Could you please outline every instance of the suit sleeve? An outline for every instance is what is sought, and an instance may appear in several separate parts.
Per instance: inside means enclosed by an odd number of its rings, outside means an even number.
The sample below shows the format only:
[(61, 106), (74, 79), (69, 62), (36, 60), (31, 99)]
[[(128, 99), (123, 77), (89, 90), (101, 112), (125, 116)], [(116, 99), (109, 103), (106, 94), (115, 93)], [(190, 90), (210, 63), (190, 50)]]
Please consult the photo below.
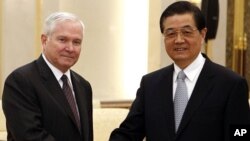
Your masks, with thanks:
[(250, 125), (250, 110), (248, 101), (248, 97), (249, 91), (247, 83), (245, 79), (239, 79), (241, 80), (237, 81), (233, 88), (229, 96), (227, 107), (226, 107), (224, 124), (225, 126), (225, 140), (228, 141), (230, 140), (230, 126), (233, 125)]
[(120, 127), (116, 129), (111, 133), (109, 141), (142, 141), (145, 135), (145, 131), (144, 114), (144, 101), (143, 79), (142, 79), (140, 88), (138, 89), (136, 98), (133, 103), (129, 112), (125, 120), (121, 123)]
[(19, 141), (30, 140), (51, 141), (55, 141), (55, 139), (43, 129), (42, 122), (41, 123), (42, 117), (41, 112), (39, 106), (39, 101), (35, 94), (35, 93), (34, 89), (30, 83), (29, 79), (33, 79), (31, 78), (26, 78), (19, 72), (14, 72), (7, 78), (5, 82), (2, 101), (3, 103), (3, 110), (6, 118), (7, 132), (12, 134), (11, 138), (14, 138), (11, 140)]

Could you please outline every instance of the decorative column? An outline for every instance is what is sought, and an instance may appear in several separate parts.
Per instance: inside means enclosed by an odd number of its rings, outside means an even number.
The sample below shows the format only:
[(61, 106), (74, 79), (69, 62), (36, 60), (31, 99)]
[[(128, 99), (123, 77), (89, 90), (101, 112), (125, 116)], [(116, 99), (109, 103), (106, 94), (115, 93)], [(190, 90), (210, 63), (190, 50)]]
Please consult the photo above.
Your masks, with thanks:
[(227, 21), (227, 28), (226, 59), (226, 66), (233, 69), (233, 70), (241, 75), (246, 78), (248, 82), (248, 86), (250, 87), (250, 68), (249, 70), (250, 64), (250, 51), (249, 47), (250, 43), (250, 21), (248, 20), (250, 17), (250, 1), (248, 0), (228, 0)]
[(233, 48), (233, 59), (232, 66), (233, 70), (243, 76), (246, 76), (246, 64), (247, 40), (247, 34), (244, 29), (244, 0), (235, 0), (234, 7), (234, 26), (233, 43), (234, 47)]
[[(244, 19), (245, 19), (244, 22), (244, 30), (247, 35), (246, 37), (245, 35), (246, 53), (246, 66), (248, 66), (244, 69), (246, 69), (245, 77), (247, 78), (249, 87), (250, 87), (250, 27), (249, 29), (250, 25), (250, 2), (249, 0), (245, 0), (245, 7), (244, 16), (245, 14)], [(250, 94), (249, 97), (250, 99)]]

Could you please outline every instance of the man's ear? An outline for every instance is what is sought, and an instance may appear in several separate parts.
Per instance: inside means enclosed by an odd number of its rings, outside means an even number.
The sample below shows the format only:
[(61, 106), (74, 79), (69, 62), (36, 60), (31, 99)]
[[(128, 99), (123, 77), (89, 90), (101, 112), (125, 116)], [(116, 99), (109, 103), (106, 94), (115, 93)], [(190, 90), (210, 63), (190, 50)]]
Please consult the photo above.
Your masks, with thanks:
[(41, 41), (42, 45), (46, 45), (47, 39), (47, 35), (43, 34), (41, 36)]
[(200, 33), (202, 37), (203, 38), (202, 43), (206, 40), (205, 39), (207, 32), (207, 28), (203, 28)]
[(44, 50), (46, 46), (48, 40), (48, 36), (44, 34), (41, 35), (41, 40), (42, 50)]

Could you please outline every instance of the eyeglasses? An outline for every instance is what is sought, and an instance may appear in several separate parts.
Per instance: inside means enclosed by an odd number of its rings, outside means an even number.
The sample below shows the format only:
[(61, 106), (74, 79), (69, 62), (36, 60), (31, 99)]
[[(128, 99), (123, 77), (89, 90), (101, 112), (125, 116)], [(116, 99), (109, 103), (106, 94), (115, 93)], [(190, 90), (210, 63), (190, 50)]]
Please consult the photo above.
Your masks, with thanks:
[(177, 29), (173, 29), (171, 28), (164, 31), (163, 36), (168, 39), (172, 39), (177, 37), (179, 33), (183, 36), (181, 37), (187, 37), (185, 38), (192, 37), (194, 36), (194, 32), (198, 29), (196, 28), (192, 28), (194, 27), (186, 26), (188, 27), (184, 27)]

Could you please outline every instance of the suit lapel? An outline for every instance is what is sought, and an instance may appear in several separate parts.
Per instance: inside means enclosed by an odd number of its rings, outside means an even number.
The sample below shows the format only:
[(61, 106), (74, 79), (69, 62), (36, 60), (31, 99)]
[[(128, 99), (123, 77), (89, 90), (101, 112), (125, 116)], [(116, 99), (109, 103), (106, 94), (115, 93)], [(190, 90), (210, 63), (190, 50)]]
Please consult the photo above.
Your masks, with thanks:
[(78, 77), (73, 73), (71, 71), (71, 78), (75, 94), (76, 100), (78, 107), (81, 123), (82, 130), (82, 134), (86, 136), (83, 137), (86, 138), (83, 140), (87, 140), (89, 137), (86, 135), (89, 135), (89, 129), (87, 129), (91, 126), (89, 124), (88, 113), (88, 108), (92, 108), (88, 106), (88, 103), (91, 101), (87, 101), (86, 95), (87, 93), (86, 87), (82, 85), (85, 85), (81, 83)]
[(190, 98), (182, 119), (181, 123), (177, 132), (177, 136), (179, 135), (186, 126), (195, 112), (204, 101), (209, 93), (209, 91), (212, 87), (213, 83), (211, 83), (213, 76), (213, 72), (211, 69), (212, 65), (211, 67), (212, 62), (207, 58), (203, 68), (200, 74), (195, 86), (192, 94)]
[(159, 98), (161, 103), (158, 105), (162, 105), (166, 121), (166, 129), (168, 134), (168, 138), (171, 140), (173, 140), (175, 136), (175, 123), (174, 116), (173, 99), (173, 94), (172, 96), (173, 90), (173, 83), (172, 85), (173, 79), (173, 74), (174, 68), (172, 64), (171, 66), (166, 69), (163, 73), (163, 76), (159, 84), (159, 90), (160, 88), (159, 94), (160, 92), (160, 98)]
[(69, 116), (73, 123), (75, 124), (76, 128), (77, 128), (76, 122), (74, 118), (74, 116), (72, 112), (65, 96), (56, 78), (53, 73), (50, 69), (46, 63), (43, 59), (42, 56), (40, 56), (37, 61), (37, 65), (39, 69), (41, 75), (43, 79), (43, 82), (45, 86), (49, 92), (50, 96), (54, 99), (56, 104), (58, 104), (58, 107), (65, 111)]

